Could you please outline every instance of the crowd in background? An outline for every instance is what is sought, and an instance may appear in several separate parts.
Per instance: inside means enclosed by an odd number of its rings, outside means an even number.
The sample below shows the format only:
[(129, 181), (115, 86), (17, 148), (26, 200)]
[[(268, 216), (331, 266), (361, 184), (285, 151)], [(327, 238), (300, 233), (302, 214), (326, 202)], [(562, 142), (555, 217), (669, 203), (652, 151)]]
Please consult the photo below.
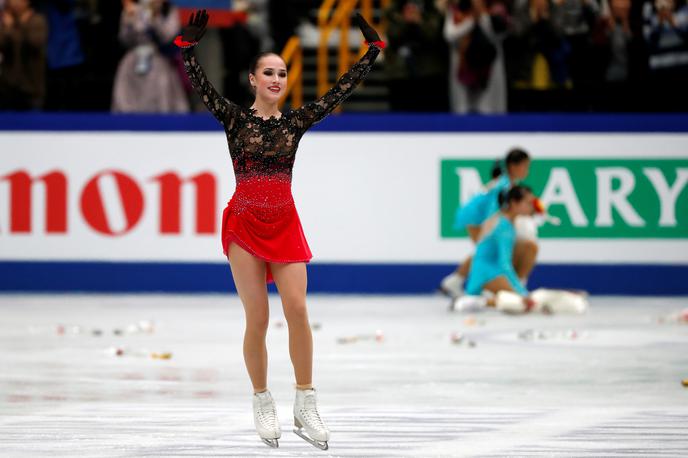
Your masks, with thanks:
[[(688, 111), (688, 92), (684, 88), (688, 80), (688, 7), (684, 0), (396, 0), (387, 12), (389, 47), (386, 53), (386, 62), (392, 83), (391, 104), (396, 109), (445, 110), (447, 101), (452, 112), (499, 113), (526, 110), (533, 111), (557, 109), (561, 111)], [(442, 82), (448, 76), (449, 94)]]
[[(133, 112), (186, 112), (200, 106), (192, 96), (190, 84), (184, 73), (179, 50), (171, 42), (180, 31), (181, 25), (177, 8), (167, 0), (0, 0), (0, 110), (98, 111)], [(234, 0), (233, 7), (249, 11), (248, 20), (231, 26), (209, 30), (207, 37), (208, 44), (198, 51), (210, 53), (209, 65), (213, 82), (240, 103), (245, 103), (251, 95), (243, 80), (252, 56), (261, 50), (281, 49), (298, 24), (297, 17), (302, 17), (314, 2), (297, 2), (286, 12), (284, 0)], [(269, 18), (281, 18), (273, 25)]]
[[(457, 113), (503, 113), (509, 111), (688, 111), (688, 4), (683, 0), (396, 0), (382, 13), (387, 25), (388, 46), (384, 58), (390, 106), (393, 111), (451, 111)], [(171, 42), (181, 29), (178, 10), (167, 0), (0, 0), (0, 110), (111, 110), (115, 112), (187, 112), (197, 108), (176, 47)], [(246, 70), (252, 55), (265, 50), (280, 51), (299, 25), (320, 2), (316, 0), (235, 0), (232, 7), (248, 12), (248, 21), (211, 31), (205, 52), (209, 72), (221, 91), (239, 103), (250, 103), (251, 95), (246, 84)]]

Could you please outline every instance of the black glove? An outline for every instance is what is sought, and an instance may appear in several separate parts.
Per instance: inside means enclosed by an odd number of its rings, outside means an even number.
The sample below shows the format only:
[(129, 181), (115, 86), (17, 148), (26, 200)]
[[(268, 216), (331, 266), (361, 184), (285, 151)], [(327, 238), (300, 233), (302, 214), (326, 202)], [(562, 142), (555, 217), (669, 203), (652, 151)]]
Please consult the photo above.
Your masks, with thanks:
[(382, 41), (378, 34), (359, 13), (356, 13), (355, 20), (363, 35), (367, 43), (379, 42)]
[(182, 28), (182, 40), (185, 42), (195, 43), (199, 42), (205, 33), (209, 17), (206, 10), (200, 10), (190, 16), (188, 25)]

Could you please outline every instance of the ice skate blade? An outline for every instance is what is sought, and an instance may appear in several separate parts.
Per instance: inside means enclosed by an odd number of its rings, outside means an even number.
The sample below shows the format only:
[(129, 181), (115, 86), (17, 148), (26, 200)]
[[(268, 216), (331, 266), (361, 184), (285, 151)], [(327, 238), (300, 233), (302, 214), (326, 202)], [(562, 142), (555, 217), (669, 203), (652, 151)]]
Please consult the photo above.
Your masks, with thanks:
[(316, 447), (322, 450), (328, 450), (329, 447), (327, 442), (317, 441), (311, 438), (304, 432), (302, 428), (294, 428), (293, 432), (307, 442)]
[(453, 292), (440, 286), (436, 289), (436, 292), (447, 297), (453, 300), (460, 296), (458, 296)]
[(272, 448), (278, 448), (279, 446), (279, 444), (278, 439), (267, 439), (261, 438), (264, 443)]
[(455, 298), (451, 298), (447, 310), (451, 313), (456, 311), (455, 303), (456, 299)]

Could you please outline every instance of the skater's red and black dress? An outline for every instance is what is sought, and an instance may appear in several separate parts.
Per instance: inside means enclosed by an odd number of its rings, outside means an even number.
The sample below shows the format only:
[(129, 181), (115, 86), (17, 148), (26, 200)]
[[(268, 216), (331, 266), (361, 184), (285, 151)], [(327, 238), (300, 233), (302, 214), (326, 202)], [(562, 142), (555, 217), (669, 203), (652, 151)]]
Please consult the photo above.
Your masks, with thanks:
[[(210, 83), (194, 55), (193, 48), (183, 49), (184, 65), (192, 84), (210, 111), (221, 123), (225, 130), (236, 179), (236, 189), (223, 214), (222, 239), (223, 252), (226, 256), (232, 241), (253, 255), (265, 261), (278, 263), (307, 262), (312, 258), (294, 203), (291, 191), (292, 170), (299, 141), (305, 132), (335, 109), (367, 75), (380, 51), (376, 44), (371, 44), (367, 52), (323, 97), (298, 109), (284, 113), (278, 118), (272, 117), (266, 120), (256, 115), (254, 110), (241, 107), (221, 96)], [(268, 264), (267, 281), (272, 281)]]

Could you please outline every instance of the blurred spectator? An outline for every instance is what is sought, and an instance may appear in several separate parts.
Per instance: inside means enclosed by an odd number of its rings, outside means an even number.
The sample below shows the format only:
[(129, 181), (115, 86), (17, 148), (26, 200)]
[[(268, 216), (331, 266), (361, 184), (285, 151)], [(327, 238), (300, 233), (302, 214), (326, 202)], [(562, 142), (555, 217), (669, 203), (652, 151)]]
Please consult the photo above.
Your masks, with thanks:
[(686, 93), (685, 86), (688, 76), (688, 6), (679, 4), (672, 0), (657, 0), (653, 3), (647, 2), (644, 6), (644, 34), (649, 48), (649, 66), (651, 78), (656, 89), (660, 86), (670, 86), (674, 90)]
[(274, 49), (274, 42), (270, 32), (269, 10), (269, 0), (235, 0), (233, 4), (233, 9), (237, 11), (246, 11), (247, 15), (247, 27), (250, 33), (259, 43), (259, 52), (269, 52), (274, 51), (279, 53), (282, 49)]
[(0, 72), (0, 108), (12, 110), (30, 110), (43, 108), (45, 89), (45, 78), (46, 44), (48, 29), (45, 17), (34, 11), (29, 0), (6, 0), (0, 25), (0, 53), (1, 57)]
[(388, 78), (390, 108), (395, 111), (447, 111), (448, 106), (446, 47), (442, 34), (443, 15), (435, 6), (433, 0), (394, 0), (384, 14), (388, 22), (387, 34), (389, 45), (385, 53), (385, 65)]
[(551, 12), (551, 4), (549, 0), (516, 0), (514, 7), (512, 30), (513, 36), (513, 52), (512, 79), (516, 82), (535, 89), (547, 89), (553, 86), (561, 86), (567, 82), (569, 76), (566, 60), (569, 50), (567, 42), (563, 38), (563, 29), (560, 23), (553, 20)]
[(307, 20), (310, 11), (318, 10), (323, 0), (268, 0), (268, 17), (270, 28), (274, 42), (273, 50), (279, 53), (283, 49), (290, 37), (294, 35), (297, 28), (301, 22)]
[(609, 111), (624, 111), (628, 105), (627, 96), (631, 89), (631, 61), (630, 54), (634, 44), (634, 35), (630, 23), (631, 0), (603, 0), (601, 14), (592, 34), (593, 49), (588, 58), (595, 65), (600, 67), (599, 79), (593, 88), (592, 94), (595, 98), (590, 105), (594, 108)]
[(605, 81), (613, 83), (622, 83), (628, 81), (630, 69), (629, 64), (630, 59), (629, 56), (630, 43), (633, 37), (630, 22), (630, 14), (631, 0), (609, 0), (609, 10), (604, 12), (603, 21), (605, 36), (609, 50), (609, 58), (605, 73)]
[(507, 20), (505, 6), (500, 3), (494, 3), (489, 10), (484, 0), (459, 0), (450, 2), (446, 11), (444, 35), (450, 46), (450, 69), (449, 73), (451, 110), (456, 113), (478, 112), (484, 114), (506, 113), (507, 105), (507, 93), (502, 40), (506, 34)]
[(77, 108), (73, 106), (80, 88), (81, 76), (83, 69), (84, 56), (75, 16), (75, 0), (43, 0), (36, 3), (38, 8), (46, 17), (49, 25), (47, 52), (47, 90), (45, 108), (49, 110), (64, 110)]
[[(267, 19), (267, 5), (261, 0), (241, 0), (233, 5), (233, 9), (239, 8), (247, 13), (247, 22), (238, 22), (227, 28), (219, 29), (224, 56), (224, 94), (234, 102), (240, 105), (250, 105), (253, 101), (254, 97), (248, 81), (248, 68), (252, 58), (262, 50), (264, 46), (272, 46), (272, 40), (260, 36), (262, 21)], [(273, 50), (277, 53), (281, 52), (281, 48)]]
[(172, 42), (180, 30), (178, 10), (165, 0), (123, 0), (123, 13), (121, 19), (119, 38), (130, 49), (120, 63), (115, 79), (112, 108), (113, 112), (154, 112), (158, 113), (179, 112), (189, 112), (188, 100), (180, 79), (179, 55)]
[(82, 77), (82, 88), (77, 102), (80, 109), (106, 111), (111, 109), (114, 81), (118, 66), (124, 54), (124, 49), (118, 38), (122, 12), (122, 3), (118, 1), (78, 0), (78, 21), (83, 51), (85, 55), (85, 71)]
[(553, 0), (552, 11), (553, 19), (561, 28), (569, 48), (567, 63), (569, 75), (575, 88), (581, 88), (586, 89), (597, 81), (604, 72), (599, 59), (591, 59), (593, 52), (592, 31), (600, 13), (600, 7), (596, 0)]

